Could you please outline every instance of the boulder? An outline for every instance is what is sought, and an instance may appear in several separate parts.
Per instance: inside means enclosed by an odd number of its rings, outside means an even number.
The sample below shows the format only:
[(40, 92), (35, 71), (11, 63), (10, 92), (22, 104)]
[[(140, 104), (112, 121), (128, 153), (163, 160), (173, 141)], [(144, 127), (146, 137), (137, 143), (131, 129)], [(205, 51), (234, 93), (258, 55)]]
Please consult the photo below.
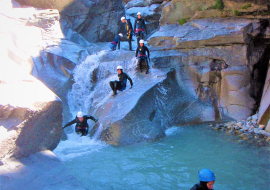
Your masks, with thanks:
[(249, 44), (250, 40), (251, 40), (248, 34), (252, 32), (253, 27), (253, 23), (257, 23), (259, 21), (255, 21), (246, 19), (223, 19), (218, 18), (214, 19), (201, 19), (192, 21), (187, 23), (182, 26), (178, 25), (166, 25), (161, 27), (158, 32), (154, 33), (149, 39), (148, 44), (156, 46), (161, 46), (166, 48), (175, 49), (190, 49), (207, 46), (221, 46), (231, 44)]
[(259, 109), (258, 118), (258, 124), (265, 125), (266, 125), (266, 131), (269, 131), (270, 133), (270, 69), (270, 65), (269, 63), (267, 75), (265, 82), (262, 96)]
[(25, 189), (38, 189), (42, 190), (51, 189), (74, 189), (83, 190), (88, 189), (83, 187), (81, 182), (76, 179), (71, 173), (65, 165), (65, 164), (60, 161), (58, 157), (51, 152), (52, 151), (47, 150), (33, 154), (26, 158), (14, 159), (15, 158), (5, 159), (3, 164), (0, 168), (0, 172), (1, 190), (16, 189), (21, 189), (22, 187)]
[(104, 0), (85, 1), (77, 0), (59, 0), (61, 1), (47, 0), (38, 1), (32, 0), (18, 0), (19, 4), (31, 6), (36, 8), (49, 9), (56, 9), (60, 12), (61, 16), (61, 25), (64, 35), (68, 33), (70, 29), (74, 31), (83, 36), (86, 40), (90, 42), (107, 41), (112, 41), (115, 36), (120, 30), (120, 19), (124, 14), (124, 8), (121, 0), (112, 1)]
[(111, 1), (106, 0), (84, 1), (80, 1), (76, 0), (78, 1), (73, 1), (67, 5), (64, 9), (60, 11), (61, 17), (61, 25), (62, 29), (66, 34), (66, 30), (72, 29), (84, 37), (87, 41), (92, 42), (97, 42), (112, 41), (116, 34), (120, 31), (124, 29), (121, 23), (120, 19), (124, 14), (124, 8), (121, 0)]
[(176, 24), (181, 19), (190, 19), (188, 18), (194, 17), (193, 16), (197, 10), (201, 9), (205, 9), (209, 8), (213, 6), (215, 2), (215, 0), (192, 0), (188, 1), (184, 0), (173, 0), (165, 6), (162, 11), (162, 16), (160, 20), (160, 23), (162, 26), (168, 24)]
[(1, 115), (0, 119), (1, 125), (1, 133), (3, 136), (0, 145), (0, 158), (9, 157), (26, 157), (33, 153), (44, 150), (53, 150), (59, 143), (62, 132), (62, 103), (60, 99), (42, 83), (30, 75), (20, 73), (20, 67), (10, 66), (13, 72), (8, 72), (5, 69), (5, 74), (2, 73), (0, 88), (2, 92), (0, 96), (0, 110)]

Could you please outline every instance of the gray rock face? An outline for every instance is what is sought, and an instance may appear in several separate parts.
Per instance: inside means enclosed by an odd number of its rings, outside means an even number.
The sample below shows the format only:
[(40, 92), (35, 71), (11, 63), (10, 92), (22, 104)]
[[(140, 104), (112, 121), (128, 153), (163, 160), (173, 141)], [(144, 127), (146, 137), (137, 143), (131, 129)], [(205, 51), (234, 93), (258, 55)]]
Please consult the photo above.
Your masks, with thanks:
[(0, 166), (0, 172), (1, 190), (16, 189), (26, 189), (31, 190), (38, 189), (42, 190), (51, 189), (73, 189), (84, 190), (86, 189), (81, 184), (71, 173), (63, 163), (50, 151), (43, 151), (38, 153), (33, 154), (26, 158), (14, 159), (8, 159), (3, 162), (4, 165)]
[(70, 28), (78, 33), (84, 37), (87, 41), (91, 42), (108, 41), (112, 41), (115, 36), (120, 30), (121, 25), (120, 24), (120, 19), (124, 14), (124, 8), (121, 0), (112, 1), (104, 0), (95, 0), (93, 1), (74, 1), (65, 7), (65, 8), (61, 13), (61, 21), (62, 29), (65, 31)]
[(29, 76), (24, 78), (15, 78), (19, 81), (1, 80), (1, 86), (0, 84), (1, 92), (0, 111), (1, 115), (0, 119), (1, 125), (1, 133), (3, 136), (0, 145), (0, 158), (16, 156), (17, 158), (26, 157), (33, 153), (44, 150), (53, 150), (58, 145), (62, 132), (62, 105), (61, 100), (57, 97), (39, 81), (34, 78)]
[[(176, 25), (166, 25), (162, 27), (154, 34), (150, 37), (148, 42), (152, 49), (160, 52), (177, 49), (180, 55), (174, 54), (179, 57), (164, 57), (153, 60), (158, 67), (171, 66), (167, 63), (173, 61), (173, 66), (184, 63), (183, 73), (194, 83), (187, 88), (198, 92), (200, 97), (207, 97), (212, 100), (213, 105), (215, 105), (217, 113), (219, 112), (221, 116), (228, 116), (234, 119), (244, 119), (255, 112), (259, 104), (260, 98), (259, 92), (262, 91), (263, 78), (265, 69), (257, 69), (264, 68), (267, 63), (267, 51), (263, 46), (260, 39), (264, 24), (256, 20), (240, 19), (201, 19), (186, 24), (182, 26)], [(200, 67), (200, 71), (196, 69), (196, 65)], [(267, 44), (267, 34), (264, 41)], [(260, 80), (258, 76), (262, 76)]]

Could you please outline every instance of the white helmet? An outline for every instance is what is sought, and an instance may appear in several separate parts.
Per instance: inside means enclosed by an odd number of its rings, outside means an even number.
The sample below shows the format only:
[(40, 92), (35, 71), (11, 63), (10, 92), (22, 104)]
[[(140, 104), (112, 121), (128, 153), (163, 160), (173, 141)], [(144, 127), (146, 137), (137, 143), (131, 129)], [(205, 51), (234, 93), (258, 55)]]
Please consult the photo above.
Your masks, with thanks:
[(119, 36), (123, 37), (123, 34), (121, 33), (119, 33)]
[(77, 117), (83, 117), (83, 114), (80, 110), (77, 114)]
[(121, 16), (121, 21), (126, 19), (124, 15), (122, 18)]
[(138, 12), (137, 15), (141, 15), (141, 12)]
[(120, 70), (118, 69), (123, 70), (122, 66), (117, 66), (117, 70)]
[(142, 39), (138, 42), (140, 43), (144, 43), (144, 40)]

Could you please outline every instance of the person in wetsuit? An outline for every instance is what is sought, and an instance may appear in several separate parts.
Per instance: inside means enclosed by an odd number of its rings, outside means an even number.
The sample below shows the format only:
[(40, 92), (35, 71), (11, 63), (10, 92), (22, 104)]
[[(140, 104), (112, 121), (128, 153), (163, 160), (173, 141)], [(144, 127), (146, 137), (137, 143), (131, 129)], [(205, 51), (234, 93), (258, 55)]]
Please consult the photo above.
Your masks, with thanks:
[(83, 135), (81, 136), (86, 136), (88, 133), (89, 126), (88, 125), (87, 120), (90, 119), (94, 121), (95, 122), (96, 122), (99, 120), (93, 117), (94, 116), (87, 115), (83, 115), (83, 114), (80, 110), (77, 114), (76, 118), (65, 125), (64, 125), (63, 129), (71, 125), (76, 123), (75, 130), (75, 131), (78, 135), (80, 133)]
[(124, 23), (125, 23), (125, 27), (127, 32), (127, 38), (129, 45), (129, 50), (132, 51), (132, 44), (131, 44), (133, 32), (132, 23), (131, 25), (130, 19), (126, 19), (125, 17), (121, 17), (121, 22)]
[(137, 45), (139, 48), (139, 40), (143, 39), (144, 37), (144, 32), (147, 35), (146, 25), (144, 19), (142, 19), (141, 14), (139, 11), (137, 14), (138, 18), (135, 20), (134, 27), (135, 32), (134, 35), (136, 35), (137, 39)]
[(116, 50), (117, 45), (118, 43), (118, 49), (120, 49), (120, 43), (121, 39), (123, 36), (122, 32), (121, 34), (120, 32), (119, 34), (115, 36), (114, 40), (111, 42), (110, 46), (111, 50)]
[(118, 66), (117, 69), (119, 81), (110, 81), (110, 83), (109, 83), (111, 88), (113, 92), (113, 96), (115, 96), (117, 94), (117, 90), (118, 90), (122, 91), (126, 89), (126, 84), (128, 79), (129, 81), (132, 89), (133, 85), (133, 83), (131, 77), (130, 79), (129, 75), (123, 72), (123, 68), (120, 66)]
[(211, 170), (207, 169), (203, 169), (199, 171), (198, 176), (200, 183), (194, 185), (190, 190), (211, 190), (213, 189), (213, 185), (215, 182), (215, 176), (213, 172)]
[[(150, 62), (150, 56), (149, 49), (145, 46), (144, 45), (144, 40), (140, 40), (140, 42), (138, 48), (137, 48), (135, 56), (139, 59), (138, 63), (139, 63), (140, 70), (142, 73), (142, 64), (144, 60), (146, 63), (147, 71), (146, 69), (146, 74), (150, 73), (149, 72), (149, 69), (148, 58)], [(148, 53), (148, 57), (146, 56), (146, 52)]]

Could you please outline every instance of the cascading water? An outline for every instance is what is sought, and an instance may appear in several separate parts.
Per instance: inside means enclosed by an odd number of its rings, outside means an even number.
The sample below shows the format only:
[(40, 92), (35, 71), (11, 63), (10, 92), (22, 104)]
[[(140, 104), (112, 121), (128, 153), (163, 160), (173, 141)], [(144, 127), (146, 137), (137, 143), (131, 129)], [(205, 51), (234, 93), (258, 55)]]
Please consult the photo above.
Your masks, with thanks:
[[(203, 168), (207, 168), (211, 169), (215, 172), (217, 179), (214, 185), (215, 189), (225, 190), (234, 189), (269, 189), (270, 166), (269, 147), (255, 147), (236, 137), (213, 130), (204, 124), (191, 126), (173, 127), (166, 130), (166, 137), (155, 142), (143, 142), (127, 146), (121, 146), (117, 147), (108, 145), (97, 139), (103, 129), (101, 124), (96, 134), (91, 138), (87, 137), (80, 137), (74, 133), (68, 134), (68, 140), (62, 141), (54, 152), (67, 166), (72, 172), (82, 183), (86, 189), (190, 189), (194, 184), (198, 182), (197, 175), (198, 171)], [(112, 92), (108, 84), (110, 80), (117, 80), (117, 74), (116, 69), (117, 65), (122, 65), (124, 69), (131, 77), (134, 81), (135, 88), (152, 80), (157, 82), (157, 79), (153, 79), (156, 75), (163, 76), (165, 73), (152, 69), (150, 77), (142, 79), (135, 70), (136, 65), (136, 61), (131, 54), (123, 59), (115, 59), (116, 56), (120, 57), (124, 50), (112, 52), (102, 51), (89, 57), (74, 70), (74, 85), (68, 95), (68, 102), (71, 113), (74, 117), (78, 110), (82, 110), (86, 114), (95, 115), (97, 109), (101, 107), (108, 101), (112, 100), (110, 96)], [(130, 90), (126, 89), (126, 93), (120, 94), (116, 98), (125, 98), (129, 96), (140, 97), (144, 92)], [(122, 109), (130, 109), (131, 100), (125, 107), (118, 106)], [(89, 121), (90, 129), (94, 123)], [(124, 114), (120, 110), (118, 115)], [(165, 79), (161, 77), (160, 81)]]

